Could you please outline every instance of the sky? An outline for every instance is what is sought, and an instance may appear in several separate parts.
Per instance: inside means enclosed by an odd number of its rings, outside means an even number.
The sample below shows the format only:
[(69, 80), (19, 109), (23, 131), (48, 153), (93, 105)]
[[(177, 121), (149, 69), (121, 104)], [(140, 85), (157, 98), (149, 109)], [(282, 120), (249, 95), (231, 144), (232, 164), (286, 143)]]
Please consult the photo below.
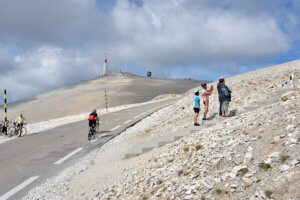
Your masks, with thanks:
[(114, 71), (128, 71), (142, 75), (151, 70), (154, 76), (169, 78), (182, 78), (187, 77), (205, 80), (214, 80), (221, 76), (226, 77), (268, 66), (298, 59), (300, 54), (300, 0), (220, 0), (216, 1), (208, 0), (25, 0), (0, 0), (0, 90), (7, 89), (10, 101), (15, 101), (78, 82), (82, 80), (87, 80), (101, 74), (105, 54), (107, 53), (110, 64), (110, 68)]

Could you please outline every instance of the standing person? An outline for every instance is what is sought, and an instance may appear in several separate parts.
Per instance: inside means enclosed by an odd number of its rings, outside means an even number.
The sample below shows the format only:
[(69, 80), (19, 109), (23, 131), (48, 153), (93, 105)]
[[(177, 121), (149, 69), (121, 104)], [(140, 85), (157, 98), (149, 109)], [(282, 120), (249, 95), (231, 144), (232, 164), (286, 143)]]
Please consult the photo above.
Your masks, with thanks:
[(23, 127), (25, 122), (26, 122), (24, 117), (22, 113), (20, 113), (20, 114), (15, 120), (16, 125), (18, 129), (19, 131), (20, 129), (20, 133), (19, 137), (21, 137), (21, 131)]
[(209, 109), (209, 97), (212, 93), (213, 89), (213, 86), (210, 87), (210, 89), (207, 89), (207, 84), (205, 83), (201, 85), (202, 89), (202, 96), (204, 105), (204, 109), (203, 120), (207, 120), (206, 116), (207, 116)]
[(222, 77), (221, 77), (217, 86), (218, 93), (219, 97), (220, 106), (219, 111), (219, 115), (223, 117), (228, 117), (229, 115), (228, 111), (229, 103), (231, 100), (231, 90), (225, 84), (225, 79)]
[(194, 115), (194, 126), (200, 126), (200, 124), (198, 124), (198, 118), (200, 110), (200, 102), (199, 93), (198, 89), (195, 93), (195, 95), (193, 99), (194, 103), (193, 108), (195, 114)]

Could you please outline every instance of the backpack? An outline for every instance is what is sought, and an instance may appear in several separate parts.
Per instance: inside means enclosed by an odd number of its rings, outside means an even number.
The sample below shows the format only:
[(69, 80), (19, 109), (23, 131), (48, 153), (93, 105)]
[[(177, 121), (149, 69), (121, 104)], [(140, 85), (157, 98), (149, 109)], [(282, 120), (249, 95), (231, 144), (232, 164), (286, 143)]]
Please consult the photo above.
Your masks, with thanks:
[(92, 113), (90, 116), (89, 114), (88, 120), (90, 121), (94, 121), (96, 119), (94, 115)]

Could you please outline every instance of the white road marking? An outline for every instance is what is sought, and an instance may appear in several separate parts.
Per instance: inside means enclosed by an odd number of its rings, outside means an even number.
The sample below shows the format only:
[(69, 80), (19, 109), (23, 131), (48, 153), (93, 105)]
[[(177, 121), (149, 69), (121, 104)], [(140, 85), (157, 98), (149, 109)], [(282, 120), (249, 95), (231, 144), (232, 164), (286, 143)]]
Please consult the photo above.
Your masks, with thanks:
[(136, 119), (141, 116), (139, 115), (138, 115), (133, 118)]
[(59, 160), (54, 163), (56, 165), (58, 165), (62, 163), (68, 159), (82, 150), (84, 148), (80, 147), (82, 148), (79, 148), (73, 151), (69, 154)]
[(122, 124), (126, 124), (132, 121), (130, 120), (127, 121)]
[(97, 137), (96, 139), (89, 141), (93, 143), (97, 141)]
[(31, 177), (22, 183), (11, 190), (5, 194), (0, 197), (0, 200), (5, 200), (9, 198), (15, 194), (20, 191), (27, 186), (39, 178), (41, 176), (35, 176)]
[(100, 136), (101, 138), (107, 136), (109, 134), (105, 133)]
[(120, 127), (120, 125), (117, 126), (110, 130), (110, 131), (114, 131)]

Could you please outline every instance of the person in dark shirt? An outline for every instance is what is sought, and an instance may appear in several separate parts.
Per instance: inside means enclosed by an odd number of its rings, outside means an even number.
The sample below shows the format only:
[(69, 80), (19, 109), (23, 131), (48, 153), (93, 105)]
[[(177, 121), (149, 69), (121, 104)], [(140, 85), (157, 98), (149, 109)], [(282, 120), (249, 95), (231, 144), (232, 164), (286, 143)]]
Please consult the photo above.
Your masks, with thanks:
[(98, 121), (99, 123), (99, 117), (98, 117), (96, 109), (95, 108), (92, 112), (92, 114), (91, 112), (88, 119), (89, 123), (89, 127), (96, 126), (97, 124)]
[(219, 115), (223, 117), (228, 117), (229, 115), (228, 109), (229, 105), (229, 103), (231, 100), (231, 90), (225, 84), (225, 80), (222, 76), (219, 80), (219, 84), (218, 82), (217, 87), (218, 92), (220, 105), (219, 110)]

